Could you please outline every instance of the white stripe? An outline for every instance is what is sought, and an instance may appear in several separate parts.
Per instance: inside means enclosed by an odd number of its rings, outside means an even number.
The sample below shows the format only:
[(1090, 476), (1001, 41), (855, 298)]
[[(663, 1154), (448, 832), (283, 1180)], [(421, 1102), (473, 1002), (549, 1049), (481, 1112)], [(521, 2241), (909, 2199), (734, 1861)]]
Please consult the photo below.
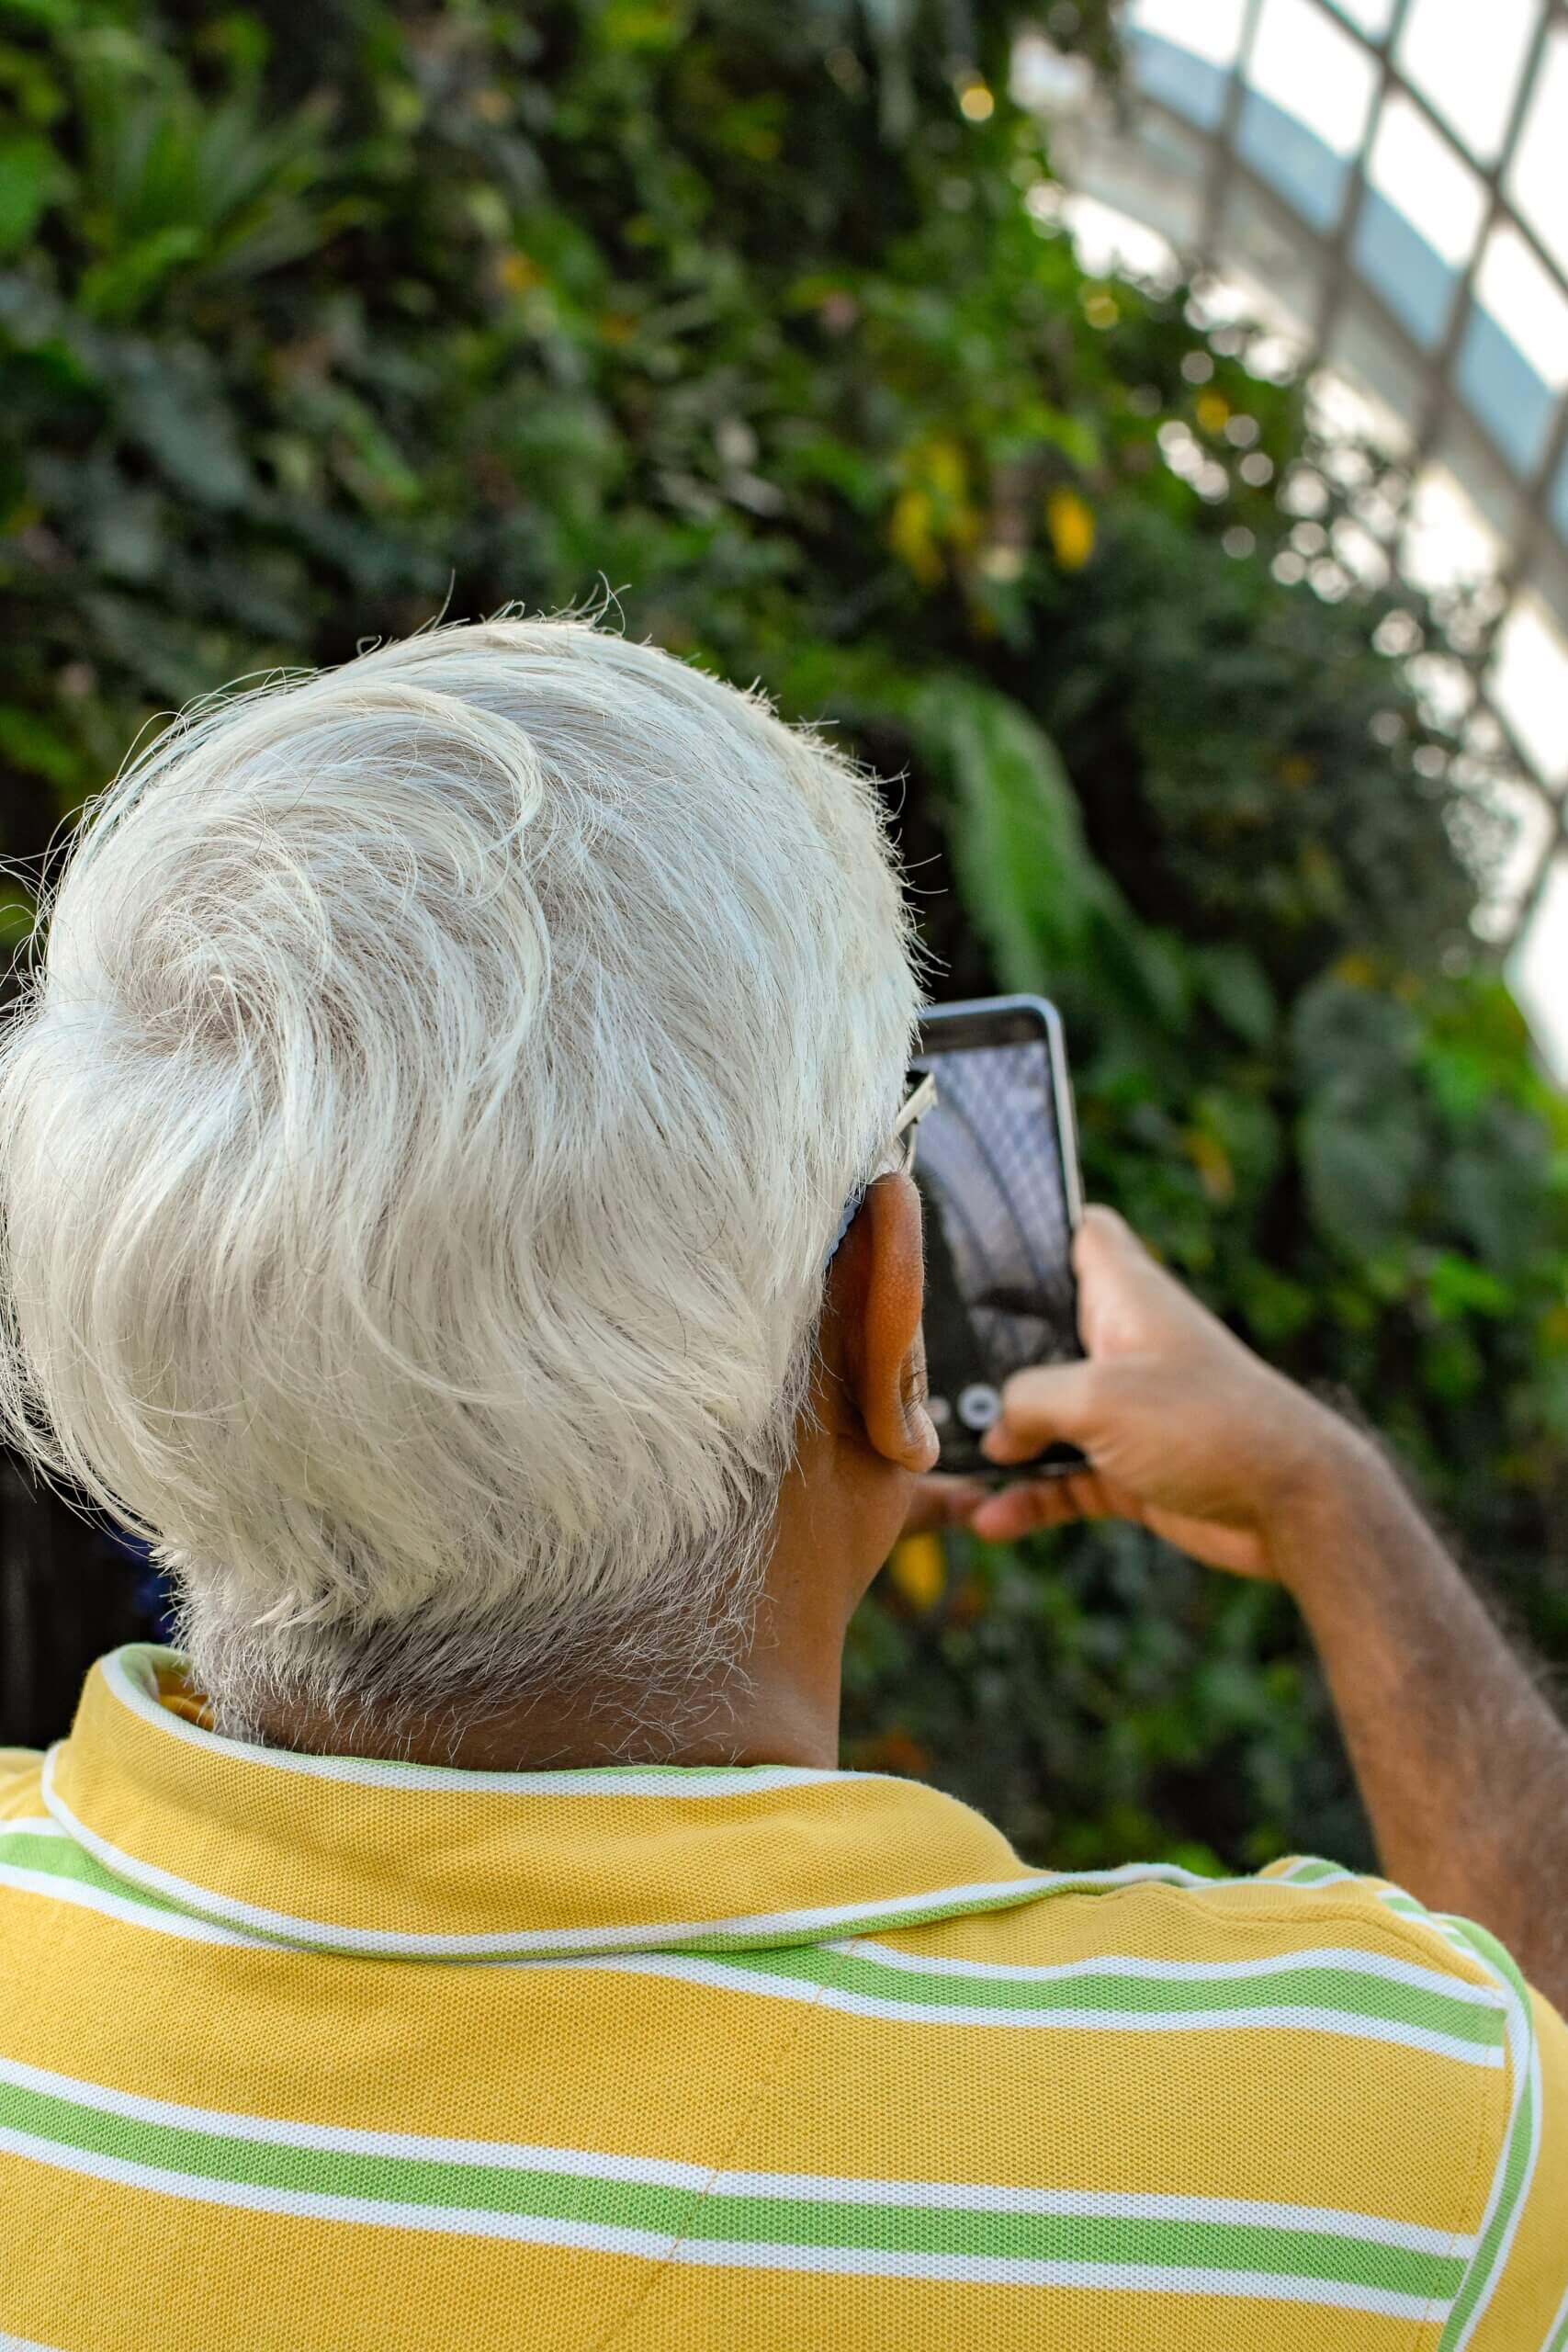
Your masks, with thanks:
[(492, 1771), (407, 1763), (394, 1760), (300, 1753), (240, 1741), (201, 1727), (160, 1703), (152, 1658), (177, 1657), (151, 1645), (129, 1645), (99, 1660), (107, 1686), (122, 1704), (147, 1724), (212, 1754), (301, 1775), (383, 1788), (432, 1791), (449, 1795), (499, 1793), (513, 1795), (691, 1798), (738, 1797), (817, 1784), (883, 1780), (895, 1776), (779, 1766), (671, 1768), (668, 1773), (615, 1768), (550, 1771)]
[(15, 2335), (0, 2332), (0, 2352), (59, 2352), (59, 2347), (49, 2346), (31, 2339), (24, 2339)]
[(912, 1892), (874, 1901), (697, 1921), (625, 1925), (610, 1923), (573, 1928), (446, 1934), (347, 1928), (278, 1912), (209, 1890), (123, 1851), (83, 1824), (53, 1786), (57, 1745), (46, 1754), (41, 1788), (51, 1813), (73, 1838), (114, 1874), (163, 1894), (200, 1914), (216, 1916), (293, 1939), (345, 1951), (416, 1957), (497, 1956), (589, 1951), (609, 1946), (633, 1950), (687, 1943), (706, 1937), (800, 1936), (803, 1940), (818, 1928), (1033, 1900), (1049, 1890), (1052, 1881), (1036, 1876)]
[(276, 1943), (181, 1913), (163, 1912), (143, 1902), (133, 1902), (107, 1890), (62, 1874), (0, 1863), (0, 1885), (53, 1899), (184, 1939), (236, 1947), (286, 1956)]
[(673, 2237), (662, 2233), (581, 2222), (347, 2197), (216, 2180), (40, 2142), (28, 2134), (0, 2129), (0, 2149), (92, 2177), (202, 2202), (293, 2217), (356, 2222), (486, 2237), (705, 2266), (876, 2277), (903, 2277), (961, 2284), (1000, 2284), (1243, 2297), (1316, 2304), (1404, 2319), (1441, 2318), (1450, 2302), (1348, 2283), (1242, 2270), (1218, 2271), (1173, 2266), (1099, 2264), (936, 2254), (894, 2254), (870, 2248), (825, 2248)]
[(1267, 2029), (1318, 2031), (1418, 2050), (1486, 2068), (1502, 2067), (1503, 2050), (1395, 2020), (1368, 2018), (1326, 2007), (1286, 2004), (1175, 2013), (1066, 2008), (1054, 2011), (901, 2001), (729, 1965), (719, 1957), (638, 1952), (563, 1959), (555, 1964), (565, 1970), (605, 1970), (660, 1976), (768, 1997), (795, 2000), (847, 2014), (914, 2023), (1045, 2030), (1142, 2032)]
[(558, 2147), (288, 2121), (195, 2107), (113, 2089), (14, 2061), (0, 2060), (0, 2080), (90, 2111), (210, 2136), (314, 2152), (500, 2168), (731, 2196), (774, 2198), (781, 2200), (1092, 2219), (1170, 2221), (1292, 2229), (1458, 2258), (1472, 2253), (1475, 2241), (1436, 2228), (1337, 2209), (1285, 2202), (1124, 2191), (1100, 2192), (732, 2169), (716, 2171), (708, 2164)]
[(946, 1974), (1004, 1982), (1051, 1982), (1105, 1976), (1122, 1976), (1157, 1982), (1196, 1983), (1266, 1977), (1307, 1967), (1330, 1967), (1437, 1993), (1472, 2005), (1498, 2010), (1506, 2005), (1495, 1989), (1386, 1955), (1356, 1948), (1303, 1946), (1283, 1955), (1228, 1962), (1178, 1962), (1102, 1953), (1073, 1963), (1010, 1965), (919, 1954), (867, 1938), (850, 1938), (829, 1942), (824, 1949), (866, 1959), (910, 1973)]

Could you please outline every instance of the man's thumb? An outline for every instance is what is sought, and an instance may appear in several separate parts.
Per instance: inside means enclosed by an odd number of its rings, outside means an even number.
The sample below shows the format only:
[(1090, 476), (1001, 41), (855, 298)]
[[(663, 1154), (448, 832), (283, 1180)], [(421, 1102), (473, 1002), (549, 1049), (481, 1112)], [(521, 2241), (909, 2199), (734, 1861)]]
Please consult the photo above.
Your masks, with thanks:
[(1013, 1375), (1003, 1387), (1001, 1415), (982, 1441), (982, 1449), (992, 1461), (1004, 1464), (1027, 1460), (1055, 1441), (1081, 1443), (1089, 1432), (1095, 1404), (1095, 1366), (1086, 1360), (1055, 1365), (1031, 1367)]

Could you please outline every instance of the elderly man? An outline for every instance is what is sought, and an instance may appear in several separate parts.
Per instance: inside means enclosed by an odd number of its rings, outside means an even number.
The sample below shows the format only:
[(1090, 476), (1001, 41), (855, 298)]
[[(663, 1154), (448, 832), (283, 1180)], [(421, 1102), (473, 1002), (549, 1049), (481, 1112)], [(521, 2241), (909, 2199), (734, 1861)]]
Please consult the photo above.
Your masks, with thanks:
[[(1021, 1375), (989, 1443), (1002, 1462), (1072, 1438), (1094, 1472), (988, 1496), (923, 1482), (938, 1449), (922, 1401), (920, 1206), (894, 1137), (918, 1001), (907, 915), (869, 786), (826, 746), (691, 668), (578, 625), (507, 622), (442, 630), (209, 707), (162, 737), (98, 804), (57, 892), (45, 966), (0, 1061), (5, 1323), (0, 1398), (10, 1437), (151, 1538), (179, 1587), (182, 1650), (125, 1649), (93, 1668), (69, 1739), (0, 1773), (0, 2335), (61, 2352), (735, 2352), (1404, 2347), (1544, 2352), (1568, 2336), (1568, 1740), (1366, 1442), (1251, 1358), (1101, 1213), (1078, 1249), (1087, 1363)], [(1216, 1882), (1164, 1864), (1066, 1876), (1027, 1868), (986, 1822), (931, 1788), (835, 1770), (840, 1649), (849, 1617), (903, 1527), (964, 1516), (984, 1536), (1088, 1511), (1131, 1512), (1217, 1568), (1281, 1578), (1307, 1612), (1394, 1885), (1309, 1860)]]

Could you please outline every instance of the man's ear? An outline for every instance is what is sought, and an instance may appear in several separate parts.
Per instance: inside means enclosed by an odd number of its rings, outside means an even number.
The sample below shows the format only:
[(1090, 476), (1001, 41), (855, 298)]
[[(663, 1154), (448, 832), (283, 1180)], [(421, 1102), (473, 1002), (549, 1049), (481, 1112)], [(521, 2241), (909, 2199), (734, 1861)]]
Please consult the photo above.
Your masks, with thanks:
[(908, 1176), (889, 1174), (878, 1178), (868, 1189), (848, 1237), (841, 1283), (835, 1283), (835, 1306), (840, 1319), (843, 1378), (871, 1448), (891, 1464), (918, 1474), (933, 1468), (941, 1445), (926, 1408), (926, 1374), (921, 1322), (924, 1276), (920, 1198)]

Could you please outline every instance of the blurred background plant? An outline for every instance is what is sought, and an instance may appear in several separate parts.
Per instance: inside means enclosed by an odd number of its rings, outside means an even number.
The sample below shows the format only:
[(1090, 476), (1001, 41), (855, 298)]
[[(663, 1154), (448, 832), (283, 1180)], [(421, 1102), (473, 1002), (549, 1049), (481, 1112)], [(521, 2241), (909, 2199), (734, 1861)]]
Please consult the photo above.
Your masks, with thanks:
[[(1562, 1490), (1568, 1454), (1568, 1116), (1470, 919), (1498, 844), (1473, 793), (1475, 760), (1429, 720), (1405, 664), (1457, 624), (1343, 562), (1343, 486), (1389, 461), (1317, 442), (1302, 386), (1266, 368), (1260, 338), (1209, 321), (1201, 288), (1100, 281), (1076, 259), (1037, 122), (1009, 96), (1009, 54), (1027, 13), (1003, 0), (544, 0), (531, 7), (283, 0), (0, 0), (0, 849), (32, 876), (146, 725), (234, 676), (344, 658), (362, 640), (497, 606), (611, 605), (611, 619), (829, 725), (884, 776), (946, 994), (1043, 989), (1067, 1016), (1088, 1178), (1244, 1335), (1298, 1376), (1347, 1395), (1389, 1438), (1549, 1660), (1568, 1665)], [(1206, 1575), (1131, 1530), (1093, 1529), (991, 1554), (961, 1540), (905, 1548), (855, 1624), (847, 1667), (846, 1761), (930, 1776), (985, 1806), (1033, 1858), (1089, 1867), (1148, 1854), (1244, 1867), (1302, 1846), (1365, 1860), (1366, 1837), (1300, 1626), (1278, 1594)], [(0, 1737), (60, 1731), (83, 1663), (148, 1610), (128, 1563), (7, 1474), (4, 1496), (10, 1645)], [(1052, 10), (1053, 37), (1113, 75), (1115, 28), (1105, 4)], [(25, 956), (31, 906), (18, 883), (0, 916)]]

